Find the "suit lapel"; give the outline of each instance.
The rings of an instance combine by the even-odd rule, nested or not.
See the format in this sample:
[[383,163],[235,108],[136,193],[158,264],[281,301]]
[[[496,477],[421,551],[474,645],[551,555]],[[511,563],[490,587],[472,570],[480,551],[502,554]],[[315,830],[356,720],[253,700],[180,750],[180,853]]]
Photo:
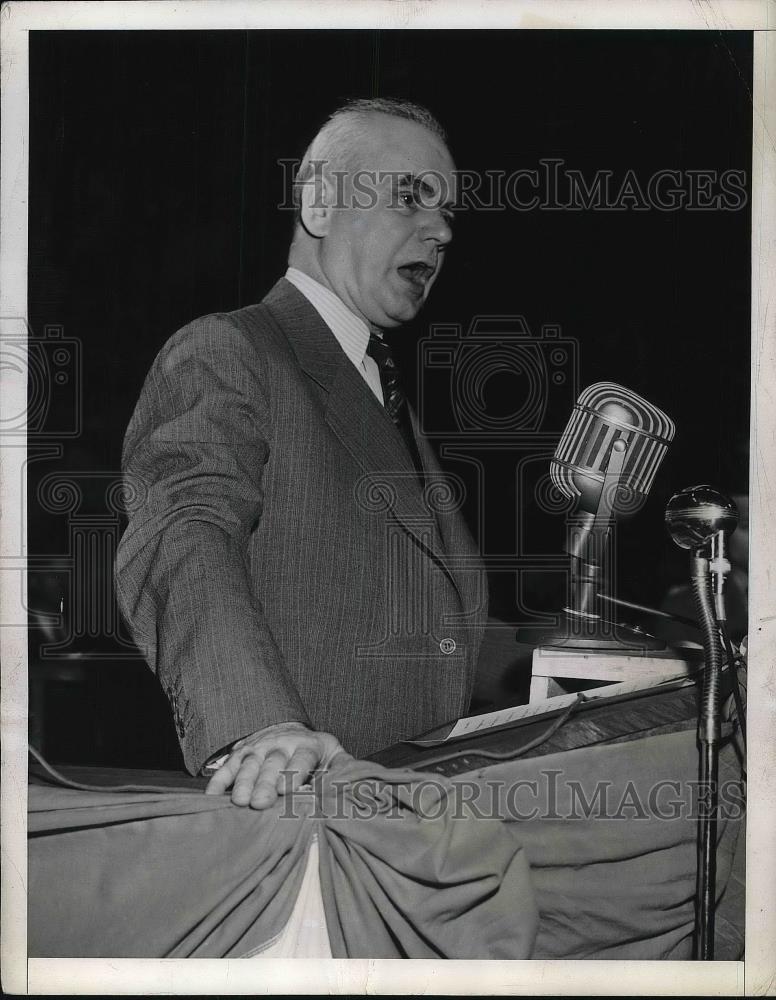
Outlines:
[[424,467],[427,471],[427,479],[432,488],[435,482],[440,487],[436,501],[431,504],[436,513],[437,524],[442,541],[442,550],[456,554],[456,561],[460,561],[460,570],[451,568],[457,579],[457,588],[460,596],[472,588],[465,582],[467,564],[474,565],[478,575],[481,569],[479,549],[460,510],[464,497],[458,490],[465,490],[464,484],[459,485],[441,467],[433,449],[421,432],[415,413],[411,410],[413,428]]
[[[434,529],[434,517],[425,503],[416,472],[399,431],[344,352],[331,331],[309,301],[288,281],[281,279],[263,301],[291,344],[301,367],[327,394],[325,419],[364,474],[364,495],[374,496],[377,489],[386,489],[391,499],[391,511],[400,525],[430,557],[438,563],[460,595],[458,583],[441,550]],[[439,472],[435,462],[433,470],[426,464],[430,450],[424,444],[421,454],[426,469]]]

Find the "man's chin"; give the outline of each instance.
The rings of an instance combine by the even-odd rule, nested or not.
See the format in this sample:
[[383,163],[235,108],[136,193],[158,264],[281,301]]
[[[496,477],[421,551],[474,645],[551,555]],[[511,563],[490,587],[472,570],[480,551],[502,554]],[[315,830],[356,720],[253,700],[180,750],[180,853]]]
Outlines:
[[406,324],[415,319],[425,304],[425,297],[418,297],[420,298],[410,300],[404,299],[401,301],[391,303],[390,308],[385,308],[386,322],[379,324],[386,328],[394,327]]

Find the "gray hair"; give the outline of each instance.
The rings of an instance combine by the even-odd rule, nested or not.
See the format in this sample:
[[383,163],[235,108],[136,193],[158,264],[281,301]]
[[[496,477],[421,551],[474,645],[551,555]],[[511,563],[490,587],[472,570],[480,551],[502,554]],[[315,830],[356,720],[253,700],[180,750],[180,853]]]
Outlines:
[[304,154],[296,175],[293,194],[297,222],[300,214],[302,186],[314,176],[316,162],[343,167],[351,167],[357,154],[358,146],[370,117],[376,113],[384,114],[414,122],[421,125],[437,136],[447,145],[447,135],[440,123],[428,109],[418,104],[407,100],[388,98],[363,98],[350,100],[332,113],[313,139]]

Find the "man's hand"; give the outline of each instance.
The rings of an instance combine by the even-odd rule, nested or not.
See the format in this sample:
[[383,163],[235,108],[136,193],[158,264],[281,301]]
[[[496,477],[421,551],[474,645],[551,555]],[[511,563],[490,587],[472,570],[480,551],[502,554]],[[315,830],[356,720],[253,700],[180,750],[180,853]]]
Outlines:
[[234,804],[263,810],[273,805],[279,796],[296,790],[302,786],[316,769],[328,767],[335,757],[342,753],[348,756],[335,736],[329,733],[312,731],[299,722],[287,722],[268,727],[242,739],[235,747],[228,758],[212,777],[206,788],[206,794],[223,794],[232,786],[231,800]]

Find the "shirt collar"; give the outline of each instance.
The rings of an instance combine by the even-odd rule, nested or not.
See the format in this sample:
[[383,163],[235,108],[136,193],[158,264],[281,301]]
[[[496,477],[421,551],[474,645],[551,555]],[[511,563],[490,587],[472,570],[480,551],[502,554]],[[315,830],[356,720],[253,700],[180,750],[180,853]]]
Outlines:
[[342,300],[329,289],[297,268],[289,267],[285,276],[310,302],[330,329],[350,361],[358,368],[363,363],[370,335],[370,330],[367,324],[346,307]]

